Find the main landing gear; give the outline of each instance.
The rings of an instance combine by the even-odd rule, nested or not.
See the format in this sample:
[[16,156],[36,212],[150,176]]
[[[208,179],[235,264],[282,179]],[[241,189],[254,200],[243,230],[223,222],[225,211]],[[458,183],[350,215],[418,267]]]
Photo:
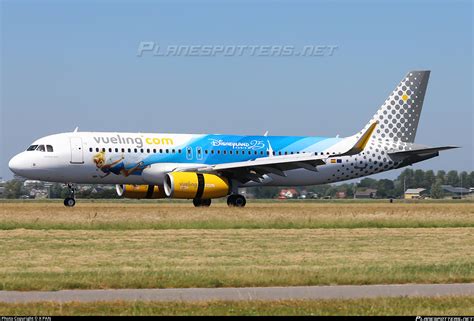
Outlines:
[[195,207],[209,207],[211,204],[211,199],[200,199],[196,198],[192,200]]
[[246,201],[245,197],[239,194],[232,194],[228,196],[227,201],[227,205],[230,207],[243,207],[246,205]]
[[[227,205],[230,207],[243,207],[246,205],[246,201],[245,197],[239,194],[232,194],[228,196],[227,201]],[[211,204],[211,199],[200,199],[196,198],[192,200],[195,207],[209,207]]]
[[64,205],[67,207],[73,207],[75,204],[76,203],[75,198],[75,189],[73,185],[74,184],[67,184],[67,186],[69,190],[69,196],[64,199]]

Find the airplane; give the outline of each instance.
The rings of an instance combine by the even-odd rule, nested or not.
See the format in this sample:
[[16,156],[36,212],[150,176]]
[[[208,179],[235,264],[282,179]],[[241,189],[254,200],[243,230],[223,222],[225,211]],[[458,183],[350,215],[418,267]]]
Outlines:
[[24,151],[13,157],[9,162],[9,168],[16,174],[30,179],[66,183],[69,189],[69,195],[64,201],[64,205],[70,207],[75,205],[75,184],[115,184],[118,195],[125,198],[146,199],[172,198],[177,199],[192,199],[195,207],[208,207],[214,198],[227,197],[227,204],[231,207],[244,207],[247,199],[237,191],[240,187],[263,186],[298,186],[324,184],[348,180],[403,167],[438,156],[440,151],[458,147],[454,146],[431,147],[414,143],[429,77],[431,71],[409,71],[362,130],[350,137],[290,136],[242,136],[235,135],[95,132],[81,132],[77,130],[43,137],[35,141]]

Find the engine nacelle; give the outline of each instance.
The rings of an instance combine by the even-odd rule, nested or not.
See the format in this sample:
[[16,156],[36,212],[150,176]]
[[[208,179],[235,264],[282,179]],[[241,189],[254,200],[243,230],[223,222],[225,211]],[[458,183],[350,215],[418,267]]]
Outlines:
[[159,186],[153,185],[131,185],[133,184],[121,185],[117,184],[116,189],[118,196],[127,198],[138,199],[157,199],[166,197],[164,192],[162,188],[160,190]]
[[223,197],[229,194],[231,189],[230,185],[227,179],[213,174],[206,174],[191,172],[172,172],[167,174],[166,174],[164,182],[164,191],[166,196],[171,198],[186,199],[192,199],[196,198],[201,199],[209,199]]

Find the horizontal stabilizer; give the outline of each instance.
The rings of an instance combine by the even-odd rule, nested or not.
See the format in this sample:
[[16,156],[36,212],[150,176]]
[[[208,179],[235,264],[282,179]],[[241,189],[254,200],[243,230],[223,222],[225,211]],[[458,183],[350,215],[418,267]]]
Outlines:
[[459,148],[458,146],[440,146],[442,147],[437,147],[419,148],[403,151],[396,150],[387,152],[391,156],[401,156],[399,157],[408,156],[422,156],[432,154],[444,150]]

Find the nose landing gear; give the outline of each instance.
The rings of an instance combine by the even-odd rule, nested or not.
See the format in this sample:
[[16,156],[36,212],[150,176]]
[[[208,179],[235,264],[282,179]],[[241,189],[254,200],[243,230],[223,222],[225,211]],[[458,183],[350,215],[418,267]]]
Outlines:
[[64,199],[64,205],[67,207],[73,207],[75,204],[76,203],[75,198],[75,188],[73,184],[67,184],[67,186],[69,190],[69,196]]
[[246,201],[245,197],[239,194],[232,194],[228,196],[227,201],[227,205],[230,207],[243,207],[246,205]]

